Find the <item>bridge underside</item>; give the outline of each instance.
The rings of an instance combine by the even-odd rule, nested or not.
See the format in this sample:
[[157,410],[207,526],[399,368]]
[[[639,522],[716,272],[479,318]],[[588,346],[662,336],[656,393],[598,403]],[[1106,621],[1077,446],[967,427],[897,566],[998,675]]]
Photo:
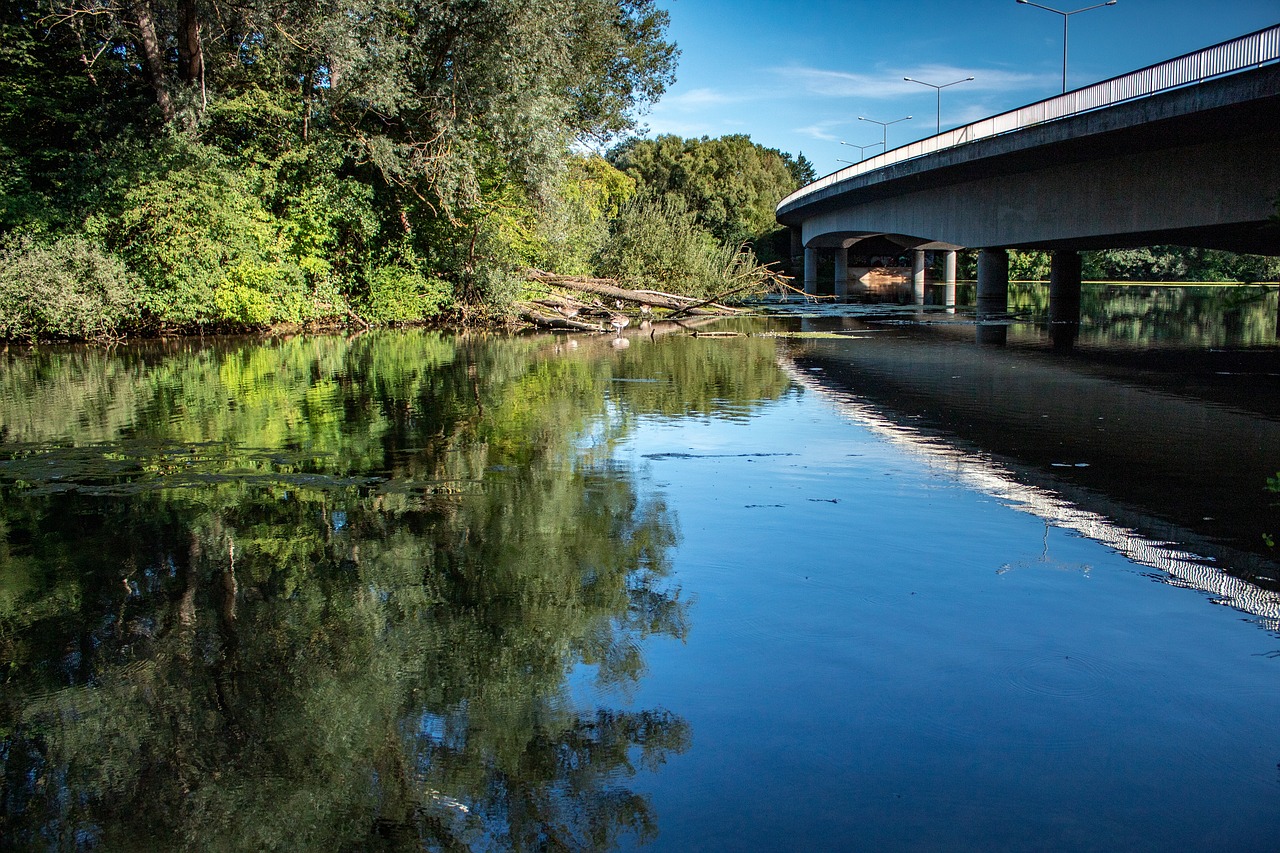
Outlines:
[[871,232],[834,231],[818,235],[804,245],[808,248],[852,249],[860,253],[881,255],[901,253],[910,250],[957,250],[965,247],[938,241],[931,241],[906,235]]
[[1280,187],[1280,66],[1272,65],[1187,88],[949,149],[842,181],[778,211],[779,222],[799,228],[806,248],[849,248],[872,236],[884,237],[906,249],[958,248],[1095,249],[1164,244],[1177,244],[1280,256],[1280,223],[1276,218]]

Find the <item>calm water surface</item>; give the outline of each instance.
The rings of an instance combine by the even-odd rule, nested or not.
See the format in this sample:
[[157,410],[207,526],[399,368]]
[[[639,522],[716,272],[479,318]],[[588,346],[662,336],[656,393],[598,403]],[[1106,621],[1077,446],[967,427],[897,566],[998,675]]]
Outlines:
[[780,306],[768,318],[717,324],[714,337],[666,328],[625,337],[459,337],[417,332],[11,351],[0,358],[0,846],[7,849],[850,850],[1205,849],[1274,850],[1280,842],[1280,564],[1280,492],[1280,354],[1275,289],[1093,288],[1068,339],[1045,322],[1043,292],[1021,288],[995,348],[965,310]]

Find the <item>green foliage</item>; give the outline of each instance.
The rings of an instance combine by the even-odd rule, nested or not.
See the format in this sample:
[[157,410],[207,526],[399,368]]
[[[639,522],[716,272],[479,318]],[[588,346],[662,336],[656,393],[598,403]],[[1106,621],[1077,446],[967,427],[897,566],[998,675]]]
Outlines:
[[713,266],[720,249],[714,238],[697,224],[696,215],[686,209],[679,196],[658,197],[644,196],[628,202],[612,222],[608,239],[597,253],[596,267],[603,275],[626,281],[637,287],[665,290],[690,295],[703,295],[713,286]]
[[[658,98],[673,79],[677,50],[666,39],[667,15],[654,0],[549,0],[537,4],[497,0],[360,0],[338,7],[252,0],[223,8],[182,0],[149,0],[88,8],[76,0],[16,0],[0,11],[0,229],[52,236],[80,234],[120,259],[141,284],[133,325],[142,330],[247,328],[361,317],[371,322],[401,323],[432,316],[451,304],[502,306],[521,296],[520,271],[531,266],[584,275],[616,272],[697,292],[753,269],[737,246],[752,240],[768,255],[776,200],[814,175],[808,161],[755,145],[748,138],[632,140],[605,159],[573,153],[589,143],[596,149],[634,128],[634,115]],[[615,250],[605,246],[612,236],[652,231],[645,219],[675,225],[651,251],[634,239]],[[671,207],[642,214],[626,207],[639,193],[677,198],[693,219]]]
[[594,260],[609,238],[610,225],[637,191],[635,180],[614,167],[601,156],[573,156],[563,178],[560,190],[544,210],[539,230],[544,237],[543,248],[537,266],[570,275],[591,275],[595,273]]
[[[230,7],[160,0],[86,8],[72,0],[15,0],[0,12],[0,229],[56,235],[82,233],[120,257],[143,282],[141,308],[150,327],[256,326],[346,315],[348,304],[396,322],[430,313],[444,303],[441,278],[469,297],[508,298],[511,272],[554,255],[580,267],[593,249],[570,249],[578,232],[600,228],[599,217],[618,205],[618,180],[592,165],[580,171],[570,147],[579,139],[607,140],[631,128],[636,112],[657,98],[672,80],[677,50],[664,39],[668,16],[650,0],[552,0],[537,4],[490,0],[360,0],[342,7],[251,1]],[[553,217],[570,171],[581,177],[585,221],[562,224]]]
[[69,235],[44,244],[29,236],[10,235],[0,241],[0,339],[35,340],[62,339],[97,339],[111,336],[122,331],[136,314],[140,283],[119,260],[83,238]]
[[314,310],[315,304],[310,298],[302,269],[297,266],[275,263],[265,263],[245,260],[225,272],[214,293],[218,319],[246,326],[264,326],[280,322],[301,323],[315,318]]
[[609,153],[610,161],[621,170],[631,175],[651,194],[679,197],[698,222],[720,242],[735,245],[760,238],[777,228],[774,214],[776,203],[800,185],[800,179],[812,173],[811,164],[806,171],[804,159],[796,161],[778,151],[755,144],[746,135],[732,135],[719,138],[683,139],[669,134],[650,140],[630,140]]
[[1011,250],[1009,254],[1009,279],[1015,281],[1049,281],[1051,268],[1051,252],[1035,250],[1026,251]]
[[361,315],[369,322],[377,324],[392,324],[416,322],[435,316],[449,304],[452,295],[450,286],[442,280],[425,276],[419,272],[400,266],[383,266],[375,269],[369,278],[367,293],[359,303]]
[[216,294],[228,271],[245,262],[270,262],[279,259],[278,229],[262,203],[257,173],[238,168],[216,149],[180,142],[164,151],[155,173],[136,179],[123,193],[117,208],[104,210],[88,220],[86,231],[114,248],[148,284],[143,307],[159,321],[178,325],[209,324],[225,318],[219,312]]
[[781,152],[782,157],[798,188],[813,182],[817,179],[817,174],[812,162],[807,159],[804,154],[800,153],[794,157],[788,153]]
[[1280,280],[1280,258],[1239,254],[1218,250],[1173,246],[1154,246],[1131,249],[1118,249],[1083,253],[1083,274],[1086,279],[1109,281],[1194,281],[1217,282],[1235,281],[1247,283]]
[[[1149,247],[1082,252],[1082,276],[1085,280],[1100,281],[1240,282],[1249,283],[1280,280],[1280,258],[1239,254],[1225,251],[1175,246],[1155,246]],[[1010,280],[1045,281],[1049,280],[1051,252],[1035,250],[1010,250]],[[959,254],[958,274],[960,278],[972,280],[976,277],[976,252],[967,251]]]
[[695,214],[685,208],[681,197],[669,195],[663,197],[639,196],[627,203],[611,223],[609,236],[597,254],[595,265],[602,275],[623,280],[635,288],[655,289],[697,297],[710,297],[732,291],[737,295],[755,294],[763,283],[763,271],[750,248],[720,243],[697,223]]

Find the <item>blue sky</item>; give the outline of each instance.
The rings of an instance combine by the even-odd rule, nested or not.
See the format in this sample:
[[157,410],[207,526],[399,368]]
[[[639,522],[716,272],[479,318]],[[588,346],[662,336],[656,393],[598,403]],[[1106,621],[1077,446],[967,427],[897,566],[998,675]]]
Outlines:
[[[934,133],[937,98],[935,89],[902,80],[905,75],[939,85],[971,76],[976,80],[948,87],[942,92],[941,119],[943,129],[1026,104],[1062,91],[1062,16],[1008,0],[733,0],[658,0],[670,14],[670,36],[682,50],[675,84],[643,120],[651,135],[712,136],[746,132],[756,142],[795,154],[804,152],[821,176],[843,166],[838,160],[858,160],[859,151],[839,144],[871,145],[882,140],[882,127],[857,120],[858,115],[887,122],[913,115],[887,129],[890,148]],[[1086,85],[1279,23],[1280,3],[1275,0],[1118,0],[1117,4],[1070,16],[1069,88]],[[1068,12],[1092,5],[1091,0],[1045,0],[1040,4]]]

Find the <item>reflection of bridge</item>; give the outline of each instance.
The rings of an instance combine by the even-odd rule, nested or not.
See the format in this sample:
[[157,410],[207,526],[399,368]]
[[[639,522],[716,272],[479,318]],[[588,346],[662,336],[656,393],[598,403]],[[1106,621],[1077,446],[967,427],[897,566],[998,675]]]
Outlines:
[[[1258,537],[1255,523],[1265,502],[1258,484],[1280,452],[1280,423],[1251,414],[1109,380],[1062,362],[1010,351],[993,359],[993,352],[947,340],[929,332],[878,335],[874,342],[807,340],[782,361],[794,381],[828,398],[840,411],[948,476],[1058,527],[1077,532],[1118,551],[1135,563],[1163,571],[1170,583],[1206,591],[1221,602],[1258,616],[1270,630],[1280,630],[1280,594],[1275,590],[1274,561],[1238,547],[1240,538]],[[1153,418],[1167,428],[1159,443],[1140,433],[1149,428]],[[1191,474],[1202,470],[1215,472],[1213,488]],[[1220,519],[1202,518],[1210,510]]]
[[882,253],[884,242],[914,252],[916,301],[924,301],[924,250],[947,250],[948,302],[954,302],[954,249],[979,247],[978,308],[1002,313],[1007,306],[1008,248],[1054,249],[1052,288],[1060,308],[1079,303],[1080,250],[1169,243],[1280,255],[1280,229],[1273,220],[1280,188],[1280,25],[1207,49],[949,131],[882,154],[819,179],[783,199],[777,209],[778,222],[790,226],[805,250],[805,291],[816,292],[818,251],[835,250],[835,295],[847,294],[848,250],[861,244]]

